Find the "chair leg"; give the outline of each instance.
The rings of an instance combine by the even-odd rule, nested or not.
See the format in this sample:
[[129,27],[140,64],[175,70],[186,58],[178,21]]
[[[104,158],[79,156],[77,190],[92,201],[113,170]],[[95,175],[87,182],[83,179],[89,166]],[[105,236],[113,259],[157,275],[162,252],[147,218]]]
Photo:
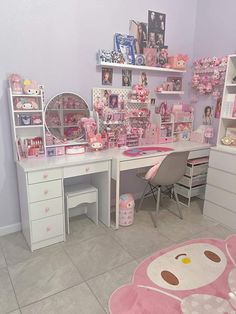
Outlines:
[[147,189],[149,185],[149,183],[147,183],[144,190],[141,198],[137,209],[136,210],[137,213],[140,209],[144,199],[146,192]]
[[160,201],[161,187],[159,187],[161,186],[157,187],[157,195],[156,206],[155,217],[152,216],[154,215],[151,215],[153,222],[155,228],[157,228],[158,215],[159,213]]
[[182,209],[181,209],[179,201],[177,192],[176,191],[174,187],[173,189],[174,194],[176,201],[177,207],[179,212],[179,216],[182,220],[183,218]]

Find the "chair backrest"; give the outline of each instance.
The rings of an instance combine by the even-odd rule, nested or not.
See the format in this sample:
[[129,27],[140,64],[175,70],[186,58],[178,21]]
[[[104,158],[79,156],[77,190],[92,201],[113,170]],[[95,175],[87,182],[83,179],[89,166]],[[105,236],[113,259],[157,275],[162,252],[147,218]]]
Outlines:
[[167,155],[165,159],[162,162],[155,176],[151,179],[151,183],[154,185],[163,185],[163,186],[167,185],[171,185],[177,183],[184,174],[185,174],[187,163],[189,152],[184,151],[186,152],[173,152]]

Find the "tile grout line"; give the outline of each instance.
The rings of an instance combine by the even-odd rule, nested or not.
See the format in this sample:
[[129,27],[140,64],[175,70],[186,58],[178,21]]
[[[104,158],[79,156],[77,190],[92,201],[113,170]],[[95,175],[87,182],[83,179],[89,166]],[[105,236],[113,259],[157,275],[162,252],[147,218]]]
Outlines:
[[11,283],[12,287],[16,300],[18,307],[19,310],[20,308],[19,300],[18,300],[14,285],[13,286],[13,282],[9,271],[8,266],[6,267],[9,278]]

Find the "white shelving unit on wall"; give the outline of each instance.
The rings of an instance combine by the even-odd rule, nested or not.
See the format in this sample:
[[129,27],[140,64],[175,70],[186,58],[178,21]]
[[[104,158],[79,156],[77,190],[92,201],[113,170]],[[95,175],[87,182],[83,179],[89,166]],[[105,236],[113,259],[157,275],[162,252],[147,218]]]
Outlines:
[[217,141],[217,146],[228,149],[235,149],[235,154],[236,152],[236,142],[234,145],[230,146],[226,146],[221,142],[222,138],[226,136],[227,130],[227,128],[236,128],[236,109],[235,105],[236,95],[236,83],[233,83],[233,79],[236,75],[236,55],[230,55],[228,59],[228,64],[225,78],[225,82],[223,94],[222,103],[221,113],[219,127]]
[[[236,55],[229,55],[228,61],[223,94],[220,121],[217,140],[217,146],[212,148],[210,154],[207,182],[203,214],[227,226],[236,230],[236,184],[235,186],[236,178],[236,135],[231,145],[223,145],[222,140],[226,135],[230,139],[232,134],[236,134],[236,109],[235,105],[236,89],[236,85],[233,80],[236,75]],[[234,130],[229,136],[229,129]]]
[[45,151],[45,144],[44,121],[44,96],[43,89],[40,89],[40,94],[35,95],[23,94],[16,94],[12,93],[12,89],[10,87],[8,90],[8,94],[10,106],[12,134],[13,151],[14,151],[15,160],[19,160],[19,141],[24,141],[24,139],[39,138],[43,139],[39,142],[40,149],[40,154],[44,155]]

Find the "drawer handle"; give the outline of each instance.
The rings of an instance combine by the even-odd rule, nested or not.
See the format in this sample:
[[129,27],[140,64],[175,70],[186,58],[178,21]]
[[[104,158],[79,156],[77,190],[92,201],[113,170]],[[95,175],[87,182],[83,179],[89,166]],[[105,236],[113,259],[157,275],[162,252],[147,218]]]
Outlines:
[[52,228],[51,226],[48,226],[46,229],[47,232],[50,232]]
[[91,169],[88,167],[85,169],[86,171],[87,172]]
[[45,209],[45,213],[48,213],[50,209],[51,208],[47,207]]
[[44,195],[47,195],[48,194],[48,190],[44,190]]
[[46,172],[43,176],[44,179],[48,178],[48,174]]

